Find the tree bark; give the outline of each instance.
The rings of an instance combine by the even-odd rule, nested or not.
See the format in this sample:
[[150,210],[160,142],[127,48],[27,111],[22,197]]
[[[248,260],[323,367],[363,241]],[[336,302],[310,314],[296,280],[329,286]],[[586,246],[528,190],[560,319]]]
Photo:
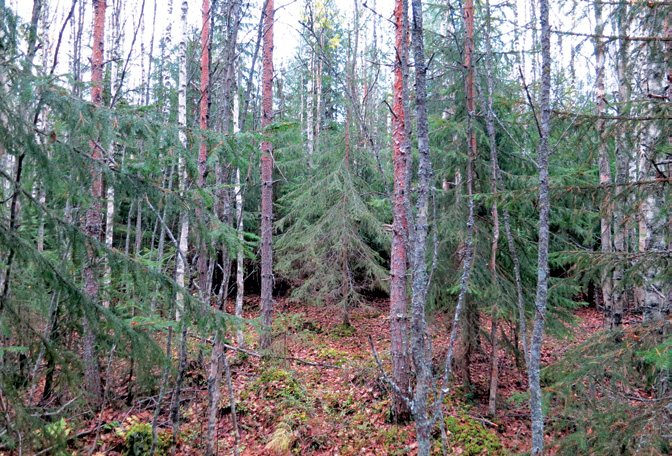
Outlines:
[[[187,96],[187,61],[186,50],[187,26],[188,0],[183,0],[181,8],[181,18],[182,28],[179,46],[179,70],[178,93],[178,124],[180,128],[179,135],[180,141],[185,149],[187,148],[186,123],[187,108],[186,104]],[[187,213],[183,211],[180,218],[179,250],[185,255],[178,255],[176,259],[176,264],[175,279],[178,286],[184,289],[185,283],[185,273],[188,268],[186,256],[188,248],[189,224],[189,219]],[[178,163],[179,194],[183,198],[187,187],[187,175],[185,161],[182,154],[179,155]],[[179,291],[176,296],[176,320],[179,322],[184,311],[184,298],[183,291]]]
[[[391,378],[404,393],[410,388],[410,364],[408,347],[407,286],[408,192],[407,164],[409,151],[407,147],[405,109],[404,72],[408,65],[407,29],[404,25],[408,11],[407,0],[395,0],[394,16],[396,25],[393,106],[393,148],[394,192],[393,221],[390,272],[390,326],[392,370]],[[407,398],[401,397],[393,391],[392,396],[392,422],[400,424],[408,422],[410,418],[410,410],[406,402]]]
[[428,225],[428,213],[430,186],[432,175],[432,167],[429,143],[429,130],[427,106],[426,68],[423,30],[423,17],[422,0],[412,0],[413,27],[412,41],[415,64],[415,78],[418,151],[419,155],[416,212],[416,217],[412,242],[411,261],[412,275],[411,296],[411,350],[413,365],[416,375],[416,385],[413,402],[413,413],[415,421],[418,444],[418,456],[429,456],[431,448],[431,431],[432,425],[427,404],[432,382],[431,359],[426,332],[427,328],[425,316],[425,309],[428,279],[426,260]]
[[[102,399],[102,392],[99,366],[95,344],[95,322],[91,321],[91,317],[95,314],[95,310],[91,308],[91,312],[83,312],[82,322],[83,338],[83,360],[85,368],[85,388],[93,404],[98,405]],[[103,105],[102,93],[104,46],[105,32],[104,28],[106,4],[106,0],[93,0],[93,53],[91,62],[91,76],[92,86],[91,90],[92,102],[99,107]],[[92,239],[99,242],[102,231],[102,223],[101,204],[103,189],[102,174],[93,166],[91,170],[92,177],[91,190],[92,202],[86,213],[85,233]],[[90,244],[87,247],[87,260],[84,267],[85,295],[93,302],[97,302],[99,289],[98,264],[94,246]],[[99,148],[92,142],[94,160],[101,160]]]
[[[604,255],[612,252],[612,206],[608,189],[612,181],[610,167],[610,162],[605,133],[606,122],[603,116],[606,105],[604,77],[605,79],[605,53],[604,44],[600,38],[595,38],[596,67],[596,111],[597,120],[596,125],[598,144],[598,161],[600,185],[604,186],[603,198],[600,204],[600,228],[601,250]],[[610,268],[606,267],[602,269],[602,294],[605,311],[611,322],[614,314],[612,272]],[[595,0],[594,6],[596,25],[596,35],[601,36],[604,29],[604,21],[602,15],[602,0]]]
[[[202,133],[198,155],[198,173],[197,184],[202,190],[205,186],[207,153],[207,140],[204,133],[208,127],[210,89],[210,0],[203,0],[202,5],[202,12],[200,70],[200,91],[199,114],[199,127]],[[207,277],[208,263],[208,250],[206,245],[204,233],[198,233],[198,259],[197,263],[198,279],[199,285],[203,290],[207,290],[208,275]],[[200,206],[197,210],[201,222],[205,224],[207,215],[201,211],[205,208]],[[209,299],[205,296],[206,302],[201,305],[206,306]]]
[[549,245],[550,190],[549,185],[549,145],[551,109],[550,102],[551,74],[551,53],[549,11],[549,0],[539,0],[541,29],[541,51],[542,55],[540,107],[541,115],[540,121],[538,155],[539,191],[538,202],[539,210],[537,284],[535,303],[535,315],[533,332],[530,347],[530,359],[528,365],[532,435],[531,456],[537,456],[542,454],[544,441],[544,422],[542,406],[542,398],[540,382],[540,366],[548,291],[549,271],[548,255]]
[[[486,0],[486,19],[487,23],[485,31],[486,53],[487,100],[486,113],[486,128],[490,145],[490,167],[491,174],[490,187],[493,194],[497,192],[499,171],[493,101],[494,86],[492,71],[491,17],[490,2]],[[496,416],[497,389],[498,385],[498,348],[497,331],[498,305],[493,301],[491,333],[491,357],[489,398],[488,411],[491,416]],[[498,288],[498,278],[496,268],[496,259],[500,234],[498,205],[496,199],[491,210],[492,214],[493,230],[491,249],[491,258],[489,266],[491,274],[493,290]]]
[[[272,198],[272,186],[273,154],[271,141],[263,140],[261,147],[261,179],[262,183],[261,234],[261,297],[262,329],[259,349],[266,350],[271,346],[271,332],[273,305],[272,293],[273,289],[272,230],[273,215]],[[273,45],[274,0],[267,0],[264,12],[264,19],[262,71],[262,128],[266,129],[273,122]],[[265,130],[266,135],[271,134]]]
[[[629,225],[625,215],[625,205],[621,195],[624,185],[628,180],[628,163],[631,146],[629,139],[630,133],[628,126],[624,124],[618,129],[618,133],[615,150],[615,161],[616,173],[614,181],[616,185],[615,195],[613,229],[614,252],[620,254],[613,272],[613,309],[610,322],[610,328],[616,329],[621,327],[625,305],[625,299],[628,294],[623,288],[622,281],[625,267],[621,256],[628,250],[627,241]],[[625,117],[629,115],[628,105],[631,95],[631,87],[627,73],[629,58],[629,43],[627,39],[619,39],[619,45],[617,65],[620,104],[618,114]],[[629,21],[625,19],[628,10],[617,12],[617,29],[620,35],[626,36],[628,32]],[[624,3],[621,7],[628,7]]]
[[[236,285],[235,316],[239,318],[243,318],[244,279],[244,253],[242,245],[244,241],[244,222],[243,218],[244,202],[243,194],[241,184],[241,170],[237,166],[235,174],[234,189],[236,204],[236,226],[238,242],[236,257]],[[236,89],[234,94],[233,111],[233,130],[235,135],[240,132],[240,100]],[[237,342],[239,347],[245,348],[245,341],[242,329],[237,329]]]
[[[660,276],[665,267],[665,259],[662,253],[667,249],[668,224],[666,214],[662,211],[670,205],[666,200],[665,183],[648,186],[644,191],[644,198],[640,207],[641,219],[645,226],[645,233],[643,250],[646,254],[647,265],[644,270],[643,309],[643,319],[645,323],[657,323],[667,318],[670,312],[667,294],[668,283]],[[647,44],[648,58],[645,66],[641,98],[649,100],[643,104],[650,113],[661,109],[661,104],[667,102],[669,93],[668,68],[665,54],[666,50],[660,42],[651,42]],[[661,149],[669,142],[669,124],[661,124],[661,121],[653,120],[644,129],[642,143],[642,165],[640,178],[644,180],[656,180],[664,177],[665,166],[659,163],[663,161]],[[658,28],[656,15],[648,15],[643,19],[644,25],[653,34]]]

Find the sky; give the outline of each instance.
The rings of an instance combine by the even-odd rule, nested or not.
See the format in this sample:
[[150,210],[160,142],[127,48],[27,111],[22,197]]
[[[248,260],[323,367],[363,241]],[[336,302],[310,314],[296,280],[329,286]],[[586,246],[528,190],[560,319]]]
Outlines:
[[[141,5],[144,1],[144,26],[139,31],[139,38],[133,46],[127,83],[131,86],[138,83],[141,78],[140,54],[144,43],[145,52],[149,51],[155,8],[156,4],[156,23],[154,51],[156,52],[159,37],[163,35],[169,24],[172,24],[172,37],[174,44],[178,40],[181,0],[107,0],[108,6],[108,32],[112,6],[121,1],[124,39],[121,54],[125,60],[131,50],[132,38],[140,16]],[[276,13],[274,61],[276,69],[287,68],[286,62],[295,55],[300,38],[300,26],[299,21],[305,0],[275,0]],[[552,2],[551,22],[554,29],[577,31],[588,33],[593,29],[592,14],[579,21],[562,9],[573,2]],[[45,0],[49,14],[44,17],[49,25],[49,40],[52,44],[49,51],[53,53],[57,38],[73,0]],[[561,67],[569,60],[571,44],[577,40],[565,36],[560,49],[558,35],[553,35],[554,57]],[[581,49],[581,61],[576,65],[583,80],[595,70],[591,68],[593,51],[592,42],[588,41]],[[255,41],[259,14],[263,0],[249,0],[251,4],[252,26],[246,34],[241,34],[239,42]],[[71,26],[65,29],[57,73],[63,74],[68,72],[68,56],[71,52]],[[189,0],[188,24],[193,31],[201,27],[201,0]],[[33,0],[7,0],[7,4],[14,8],[26,22],[30,19]],[[364,0],[336,0],[341,20],[347,23],[352,20],[354,1],[359,1],[361,6]],[[368,0],[369,8],[374,6],[382,18],[391,18],[394,0]],[[381,20],[378,31],[379,43],[389,46],[393,38],[393,30],[388,21]],[[515,0],[523,22],[528,20],[530,6],[534,0]],[[90,30],[92,17],[91,0],[78,0],[86,5],[85,29]],[[89,59],[90,37],[84,36],[83,58]],[[509,17],[511,24],[503,27],[509,27],[509,36],[512,36],[514,17]],[[494,12],[498,5],[509,0],[492,0]],[[527,37],[525,45],[530,46],[531,37]],[[370,15],[370,10],[362,8],[363,13]],[[322,0],[313,0],[314,4],[319,5]],[[528,62],[526,70],[529,74],[531,67]],[[49,62],[53,59],[53,55],[48,55]],[[588,2],[578,2],[587,6]]]

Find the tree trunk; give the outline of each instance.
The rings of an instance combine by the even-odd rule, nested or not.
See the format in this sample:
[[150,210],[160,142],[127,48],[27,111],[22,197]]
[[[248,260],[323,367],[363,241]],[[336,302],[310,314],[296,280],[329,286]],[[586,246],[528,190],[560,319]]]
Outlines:
[[[615,201],[613,213],[614,251],[619,254],[613,273],[613,309],[609,326],[614,330],[622,326],[625,299],[628,293],[623,289],[622,280],[624,272],[624,255],[628,248],[627,241],[629,225],[625,215],[625,207],[627,206],[620,196],[623,190],[623,186],[628,182],[628,169],[629,151],[631,150],[630,133],[629,127],[625,124],[619,128],[615,151],[615,157],[616,173],[614,181],[616,185],[615,194]],[[618,114],[622,116],[630,115],[626,104],[630,102],[631,88],[627,72],[629,57],[629,41],[624,38],[620,38],[619,45],[617,68],[619,87],[619,97],[620,104]],[[617,16],[617,28],[619,36],[627,37],[629,21],[623,21],[626,11],[622,11]]]
[[532,433],[532,441],[531,456],[537,456],[542,454],[544,441],[544,422],[542,406],[542,398],[540,382],[540,366],[548,291],[549,269],[548,257],[549,243],[550,190],[549,185],[549,143],[551,110],[550,101],[551,75],[551,54],[549,12],[549,5],[548,0],[539,0],[541,29],[541,48],[542,58],[541,79],[539,148],[537,158],[539,178],[539,195],[538,199],[539,211],[537,283],[534,326],[530,347],[530,357],[528,368]]
[[[198,155],[198,173],[197,184],[199,188],[203,189],[206,184],[207,140],[204,133],[208,127],[209,104],[210,68],[210,0],[203,0],[202,5],[202,13],[200,69],[200,78],[199,127],[202,133]],[[206,290],[208,279],[207,273],[208,267],[208,251],[205,239],[205,233],[199,232],[197,237],[198,253],[197,269],[198,275],[198,283],[202,290]],[[207,218],[206,213],[201,211],[206,208],[201,204],[202,207],[197,208],[197,212],[202,224],[205,224]],[[209,302],[209,296],[204,296],[205,302],[201,303],[203,307],[207,306]],[[206,310],[202,308],[202,313]]]
[[[273,274],[272,245],[272,226],[273,218],[272,195],[272,186],[273,154],[271,141],[263,141],[261,147],[261,176],[262,186],[261,205],[261,297],[262,329],[259,349],[266,350],[271,346],[271,330],[273,306],[273,300],[272,295],[274,278]],[[264,15],[264,21],[262,71],[262,128],[266,129],[273,122],[273,45],[274,0],[266,0]],[[266,135],[271,134],[266,131]]]
[[[605,133],[606,122],[603,116],[606,105],[604,77],[605,77],[605,53],[604,44],[600,38],[595,38],[596,66],[596,78],[597,118],[596,127],[598,138],[599,181],[604,190],[600,207],[601,220],[600,224],[601,240],[601,250],[605,257],[612,251],[612,206],[608,189],[612,182],[611,178],[610,163],[607,140]],[[604,267],[602,271],[602,293],[605,311],[611,321],[613,319],[613,294],[612,273],[609,267]],[[595,0],[594,4],[596,25],[595,32],[597,36],[603,35],[604,27],[604,21],[602,17],[602,0]]]
[[427,402],[432,383],[431,360],[426,333],[425,309],[428,279],[426,259],[428,228],[428,213],[430,186],[432,175],[432,168],[429,144],[429,126],[428,121],[425,54],[423,32],[423,19],[422,0],[412,0],[413,22],[412,36],[415,66],[416,107],[418,148],[419,156],[416,213],[416,217],[412,242],[411,261],[412,274],[411,297],[411,353],[416,376],[416,386],[413,403],[413,413],[415,421],[418,444],[418,456],[429,456],[431,448],[431,424]]
[[[406,136],[406,124],[404,104],[404,70],[408,64],[407,33],[408,29],[404,26],[407,22],[408,6],[406,0],[395,0],[394,16],[396,26],[393,107],[393,150],[394,190],[393,223],[390,268],[390,333],[391,341],[390,354],[392,361],[392,379],[403,393],[408,391],[410,386],[410,364],[408,347],[407,286],[407,254],[408,222],[407,205],[408,193],[407,182],[408,142]],[[409,398],[400,397],[398,393],[392,392],[392,422],[400,424],[408,422],[410,418],[410,410],[406,402]]]
[[[83,341],[83,360],[85,368],[85,388],[93,404],[99,404],[102,398],[100,371],[95,344],[95,322],[90,319],[96,314],[92,308],[90,312],[84,312],[82,319]],[[93,20],[93,54],[91,62],[91,79],[92,83],[91,94],[93,103],[100,108],[103,102],[102,97],[103,65],[105,30],[104,32],[106,0],[93,0],[94,15]],[[91,171],[92,177],[91,192],[92,202],[86,214],[85,230],[88,236],[97,241],[101,240],[102,222],[101,205],[103,186],[101,173],[93,167]],[[85,295],[93,302],[98,301],[99,281],[96,253],[93,245],[89,244],[87,248],[87,260],[84,267]],[[92,142],[93,153],[92,155],[95,160],[101,160],[100,149]]]
[[[181,15],[182,29],[179,46],[179,71],[178,94],[178,124],[180,128],[179,134],[179,138],[185,150],[187,149],[186,122],[187,108],[186,104],[187,98],[187,61],[186,50],[187,26],[188,0],[183,0],[181,10]],[[180,217],[179,251],[184,255],[177,255],[175,277],[176,282],[179,287],[184,288],[185,284],[185,272],[188,268],[186,255],[188,250],[189,220],[187,213],[183,212]],[[181,152],[178,162],[179,193],[182,198],[185,193],[187,185],[187,175],[185,161]],[[184,311],[184,298],[183,291],[179,291],[176,296],[176,320],[179,322]]]
[[[235,317],[243,318],[244,279],[244,254],[242,245],[244,241],[244,227],[243,218],[244,202],[242,189],[241,185],[240,168],[236,168],[234,185],[234,189],[236,204],[236,225],[238,244],[236,255],[236,285]],[[233,130],[235,135],[240,132],[240,100],[236,89],[234,94],[233,111]],[[237,329],[237,342],[239,347],[245,347],[244,335],[242,329]]]
[[[660,181],[643,188],[644,198],[640,207],[641,219],[645,226],[645,235],[643,249],[647,265],[644,270],[643,309],[643,319],[645,323],[656,323],[668,318],[670,309],[667,294],[668,283],[661,277],[666,261],[663,253],[667,248],[666,236],[669,236],[666,214],[662,211],[670,205],[666,200],[665,182]],[[648,58],[645,66],[641,98],[649,100],[643,104],[651,115],[662,111],[661,105],[668,100],[667,62],[665,56],[665,50],[662,43],[653,41],[647,44]],[[654,181],[664,178],[663,147],[668,145],[669,137],[669,120],[651,120],[643,131],[642,150],[642,166],[640,178],[646,181]],[[646,28],[653,36],[658,29],[656,15],[648,15],[643,19]]]
[[[487,98],[486,113],[486,128],[490,145],[490,169],[491,173],[490,180],[490,189],[493,194],[497,192],[499,171],[493,101],[494,86],[492,71],[491,17],[490,2],[486,0],[486,19],[487,23],[485,31],[486,53]],[[497,329],[498,307],[494,301],[491,316],[492,320],[491,331],[491,358],[489,399],[488,410],[490,415],[494,417],[496,413],[497,392],[498,384],[498,350]],[[492,214],[493,230],[491,249],[491,258],[489,266],[493,290],[498,290],[498,279],[496,267],[496,259],[500,234],[498,203],[495,199],[491,210]]]
[[[473,0],[467,0],[464,5],[465,43],[465,60],[464,67],[466,72],[465,83],[467,114],[467,133],[469,158],[468,163],[468,174],[473,172],[473,161],[477,153],[476,138],[474,130],[475,102],[475,81],[473,28],[474,30],[474,11]],[[470,371],[471,357],[479,343],[479,312],[477,302],[465,298],[465,318],[463,322],[463,342],[464,346],[462,362],[463,378],[464,387],[471,387]],[[463,261],[466,261],[467,255],[465,255]]]

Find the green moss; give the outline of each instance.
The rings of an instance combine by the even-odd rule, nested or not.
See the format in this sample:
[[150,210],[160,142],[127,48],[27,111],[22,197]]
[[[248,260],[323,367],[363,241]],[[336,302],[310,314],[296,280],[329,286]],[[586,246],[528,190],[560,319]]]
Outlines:
[[[137,417],[132,416],[128,419],[128,423],[124,430],[120,432],[124,440],[124,450],[122,454],[125,456],[144,456],[150,453],[152,441],[152,427],[150,423],[141,423]],[[155,456],[162,456],[166,454],[170,448],[172,439],[170,432],[164,431],[158,433],[157,438],[157,446]]]
[[[464,415],[445,417],[446,431],[448,435],[449,444],[453,446],[459,445],[464,452],[462,454],[466,456],[477,456],[486,454],[494,456],[505,454],[503,448],[499,439],[495,432],[482,426],[480,423]],[[436,445],[440,448],[441,442]]]
[[331,335],[333,339],[336,339],[344,337],[353,336],[357,331],[355,327],[351,325],[347,324],[341,324],[334,327],[330,333],[330,337]]

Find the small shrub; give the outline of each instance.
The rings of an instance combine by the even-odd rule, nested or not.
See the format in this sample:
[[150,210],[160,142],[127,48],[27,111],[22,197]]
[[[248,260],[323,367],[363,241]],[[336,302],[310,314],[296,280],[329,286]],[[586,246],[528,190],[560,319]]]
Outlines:
[[[150,453],[152,441],[152,427],[150,423],[141,422],[137,416],[132,416],[128,418],[126,426],[119,432],[124,440],[124,450],[122,454],[125,456],[145,456]],[[159,431],[157,437],[157,445],[155,455],[162,456],[166,454],[170,448],[172,439],[170,431]]]

